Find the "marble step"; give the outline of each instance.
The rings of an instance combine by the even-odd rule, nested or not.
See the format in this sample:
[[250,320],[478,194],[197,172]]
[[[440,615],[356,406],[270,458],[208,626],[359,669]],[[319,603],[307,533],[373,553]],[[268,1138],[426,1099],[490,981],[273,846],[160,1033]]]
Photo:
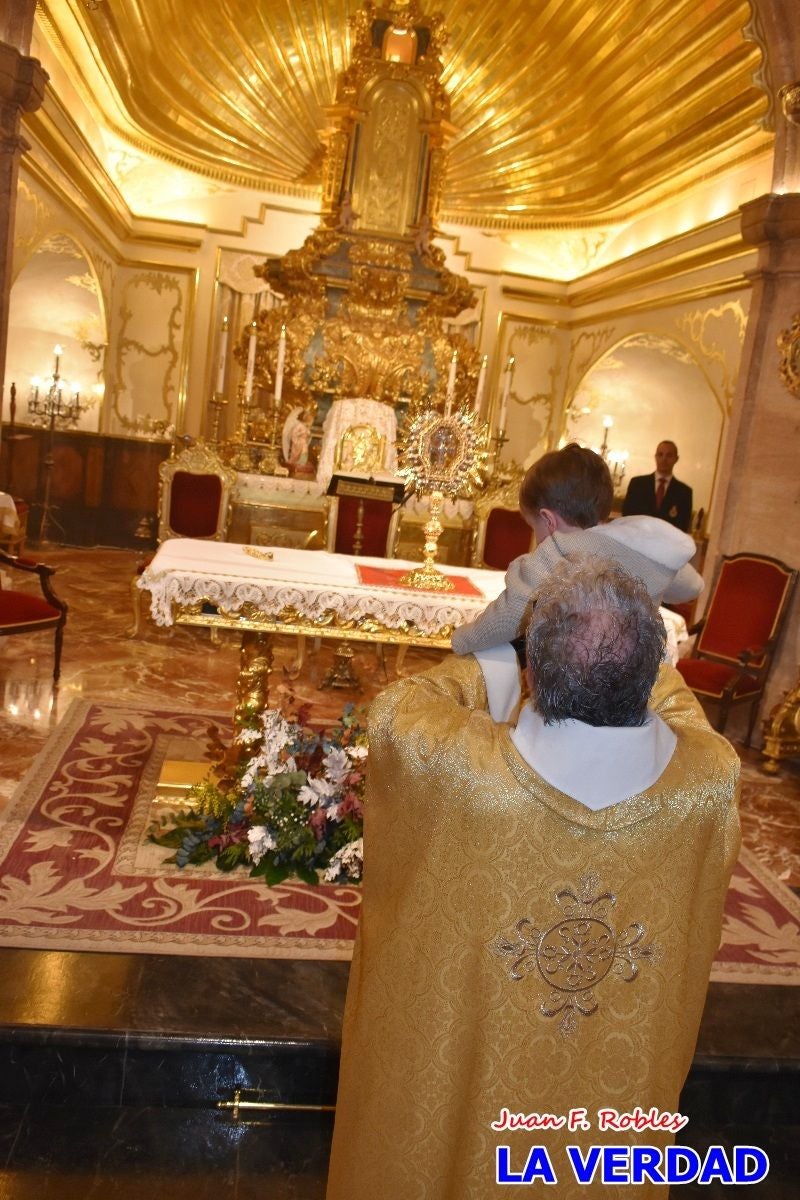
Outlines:
[[268,1099],[291,1104],[328,1105],[335,1101],[342,1011],[349,963],[0,950],[0,1103],[126,1105],[168,1107],[202,1107],[233,1099],[237,1088],[263,1092]]

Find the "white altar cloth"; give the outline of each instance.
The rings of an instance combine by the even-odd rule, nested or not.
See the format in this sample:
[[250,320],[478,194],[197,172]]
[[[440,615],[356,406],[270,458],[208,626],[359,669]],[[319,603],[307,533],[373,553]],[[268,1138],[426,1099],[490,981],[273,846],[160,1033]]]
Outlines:
[[504,573],[481,569],[446,568],[447,575],[467,577],[480,591],[480,596],[418,591],[400,587],[378,587],[358,581],[357,565],[405,571],[421,565],[394,559],[361,557],[280,547],[271,547],[272,559],[262,558],[266,548],[191,539],[169,539],[163,543],[137,585],[151,594],[151,613],[157,625],[173,624],[173,604],[180,608],[209,602],[227,613],[239,613],[245,604],[251,604],[267,615],[278,616],[289,607],[311,622],[322,621],[330,611],[346,622],[372,618],[389,631],[410,624],[425,637],[436,637],[442,630],[471,621],[504,587]]
[[[151,594],[151,616],[159,626],[174,624],[173,604],[179,608],[209,603],[229,614],[237,614],[248,603],[267,615],[276,617],[287,609],[294,609],[311,623],[322,621],[331,611],[344,622],[372,618],[389,631],[411,625],[427,638],[473,620],[504,588],[504,572],[484,569],[446,568],[446,575],[467,577],[482,594],[478,596],[423,591],[361,583],[356,569],[360,565],[395,571],[411,570],[421,564],[394,559],[362,557],[281,547],[249,547],[236,543],[177,538],[164,541],[137,584]],[[679,656],[679,644],[688,638],[684,619],[663,607],[660,612],[667,628],[669,660],[674,664]]]

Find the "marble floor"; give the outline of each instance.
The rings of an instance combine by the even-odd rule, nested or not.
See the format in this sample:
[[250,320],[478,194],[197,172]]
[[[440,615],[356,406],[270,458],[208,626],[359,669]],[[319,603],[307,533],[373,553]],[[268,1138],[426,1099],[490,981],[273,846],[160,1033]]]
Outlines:
[[[331,1121],[329,1112],[279,1114],[265,1121],[235,1123],[215,1105],[237,1087],[254,1088],[290,1101],[325,1105],[333,1102],[348,964],[69,953],[0,949],[0,1197],[6,1200],[166,1197],[323,1200]],[[206,630],[161,630],[148,623],[135,641],[125,635],[131,620],[129,586],[137,560],[133,551],[55,549],[46,555],[58,569],[55,585],[70,607],[59,688],[52,687],[52,638],[49,633],[0,639],[0,808],[6,803],[72,698],[89,697],[140,706],[163,704],[231,712],[238,662],[236,638],[225,634],[215,644]],[[800,1139],[796,1100],[800,1070],[800,988],[711,985],[692,1072],[681,1100],[699,1149],[713,1142],[768,1145],[773,1162],[769,1185],[756,1191],[765,1200],[795,1197]],[[776,779],[760,773],[758,753],[742,751],[745,779],[742,807],[745,842],[776,875],[800,889],[800,772],[787,766]],[[368,700],[386,677],[372,649],[356,653],[365,689],[356,697],[319,688],[333,655],[325,643],[296,681],[290,676],[295,644],[278,640],[272,684],[273,700],[290,691],[311,701],[317,716],[337,716],[344,700]],[[403,670],[421,669],[436,658],[435,652],[410,651]],[[702,1191],[712,1199],[723,1192],[713,1186]],[[701,1194],[690,1185],[682,1195]]]

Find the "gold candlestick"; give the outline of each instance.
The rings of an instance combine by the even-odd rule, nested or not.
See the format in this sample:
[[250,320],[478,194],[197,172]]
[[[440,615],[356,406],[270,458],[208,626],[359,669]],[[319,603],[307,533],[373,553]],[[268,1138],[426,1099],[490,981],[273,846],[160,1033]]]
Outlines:
[[212,418],[212,422],[211,443],[217,447],[220,442],[220,428],[222,412],[228,402],[220,392],[216,392],[209,402],[209,406],[213,409]]
[[425,536],[423,565],[401,576],[401,583],[421,590],[445,591],[454,589],[454,584],[434,566],[438,545],[438,540],[443,530],[439,516],[444,498],[442,491],[434,490],[430,495],[430,515],[424,527]]
[[249,472],[252,468],[252,463],[249,445],[249,415],[252,402],[250,398],[246,396],[244,387],[240,384],[237,389],[238,403],[238,422],[239,426],[230,459],[231,466],[238,471]]

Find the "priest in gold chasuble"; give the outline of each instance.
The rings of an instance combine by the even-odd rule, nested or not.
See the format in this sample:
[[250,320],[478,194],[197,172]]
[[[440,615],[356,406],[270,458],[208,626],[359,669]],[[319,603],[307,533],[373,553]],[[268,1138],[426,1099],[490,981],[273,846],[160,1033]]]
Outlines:
[[[348,990],[328,1200],[485,1200],[492,1196],[532,1194],[521,1178],[532,1147],[541,1147],[555,1179],[547,1194],[566,1200],[630,1195],[625,1185],[578,1182],[566,1147],[653,1146],[656,1164],[679,1128],[679,1095],[692,1059],[712,962],[719,943],[724,898],[739,845],[738,759],[728,742],[713,731],[676,671],[661,662],[664,632],[641,584],[607,559],[562,563],[539,596],[526,639],[532,696],[513,722],[505,721],[519,677],[511,647],[462,658],[451,656],[429,671],[390,686],[371,707],[363,911]],[[654,1128],[614,1130],[611,1113],[645,1115]],[[637,1196],[665,1196],[665,1186],[645,1181]]]

